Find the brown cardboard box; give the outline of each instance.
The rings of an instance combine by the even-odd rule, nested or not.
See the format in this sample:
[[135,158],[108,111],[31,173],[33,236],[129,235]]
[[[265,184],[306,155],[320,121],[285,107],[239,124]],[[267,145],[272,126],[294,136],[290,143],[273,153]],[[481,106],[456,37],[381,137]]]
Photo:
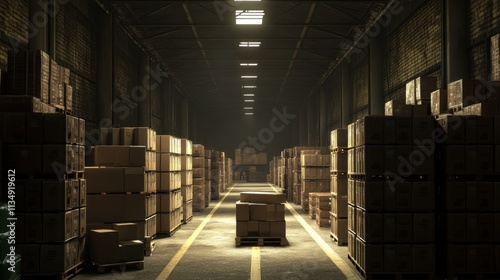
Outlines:
[[500,145],[496,145],[494,146],[495,154],[494,160],[495,164],[495,173],[496,175],[500,174]]
[[383,229],[384,229],[383,236],[383,241],[386,242],[395,242],[396,240],[396,214],[392,213],[384,213],[384,217],[383,224],[384,222]]
[[284,221],[271,221],[270,224],[270,236],[273,237],[285,237],[286,235],[286,222]]
[[41,145],[4,145],[3,149],[5,153],[4,160],[4,166],[7,166],[12,169],[16,169],[16,173],[20,174],[35,173],[42,171],[42,150]]
[[[275,213],[273,220],[280,221],[284,221],[285,219],[285,205],[283,204],[275,204]],[[269,220],[271,220],[270,218]]]
[[447,272],[451,274],[465,273],[467,270],[467,246],[463,245],[447,244],[446,259],[447,257]]
[[95,158],[94,162],[96,166],[106,166],[111,167],[109,166],[121,167],[130,166],[130,160],[129,147],[125,146],[95,146],[94,151]]
[[396,214],[396,241],[405,242],[411,242],[413,238],[412,225],[412,215],[410,214],[405,214],[400,213]]
[[409,105],[414,105],[416,104],[415,87],[415,80],[412,80],[406,83],[406,104]]
[[361,153],[364,153],[364,160],[362,168],[361,173],[372,174],[383,174],[385,170],[384,163],[384,159],[385,153],[384,146],[365,146]]
[[[403,113],[405,113],[408,108],[408,107],[405,102],[405,100],[390,100],[385,103],[385,116],[393,116]],[[410,113],[411,115],[411,110]]]
[[259,234],[259,221],[249,221],[248,224],[248,236],[258,236]]
[[73,237],[73,215],[72,211],[65,211],[67,212],[51,213],[43,213],[43,241],[54,242],[60,242],[65,241]]
[[138,235],[138,227],[137,223],[115,223],[113,224],[112,225],[112,229],[118,231],[118,237],[120,242],[125,241],[137,240],[142,238],[142,237]]
[[438,89],[438,90],[431,92],[431,114],[435,116],[447,112],[447,105],[448,107],[447,100],[447,89]]
[[118,167],[107,167],[103,168],[95,167],[85,167],[85,175],[88,185],[87,189],[87,193],[91,194],[94,193],[121,193],[125,192],[125,177],[124,175],[126,168]]
[[366,116],[360,121],[359,125],[362,126],[358,129],[362,130],[361,136],[358,140],[358,145],[364,145],[373,144],[375,145],[380,144],[384,144],[384,134],[385,116]]
[[25,244],[23,245],[17,245],[16,251],[21,251],[22,261],[22,269],[23,273],[28,274],[36,274],[40,272],[40,244]]
[[387,183],[384,183],[384,200],[383,198],[384,206],[384,210],[387,211],[396,211],[396,189],[398,184],[395,183],[394,186],[391,182],[391,184]]
[[422,213],[413,213],[413,241],[418,242],[434,242],[435,240],[434,214]]
[[87,219],[88,223],[98,223],[113,222],[120,221],[122,216],[123,208],[123,199],[121,194],[109,194],[105,195],[95,194],[87,194]]
[[4,143],[25,143],[27,140],[27,113],[4,113],[3,127]]
[[466,201],[465,182],[447,182],[444,191],[445,205],[445,209],[449,211],[458,211],[465,210],[466,205]]
[[463,79],[452,82],[448,84],[448,108],[451,109],[453,108],[462,107],[473,104],[478,102],[470,103],[465,103],[464,100],[470,100],[474,95],[474,86],[475,80],[465,80]]
[[126,168],[123,168],[124,176],[124,192],[146,192],[147,188],[146,175],[144,167],[130,167]]
[[362,244],[364,243],[360,242],[361,246],[360,251],[363,256],[364,266],[364,270],[368,273],[382,272],[384,269],[384,246],[382,245]]
[[[41,200],[42,195],[41,180],[26,180],[22,189],[24,192],[24,209],[30,211],[37,211],[42,210],[43,205],[42,204],[42,198]],[[15,192],[18,194],[19,190]],[[16,198],[16,203],[18,200]]]
[[119,254],[118,256],[119,238],[118,231],[110,229],[96,229],[90,231],[89,236],[89,256],[90,260],[95,262],[99,264],[109,264],[118,262]]
[[56,244],[42,244],[40,251],[40,271],[42,274],[47,273],[62,273],[71,267],[70,249],[70,245],[69,241],[64,243]]
[[[26,242],[38,241],[43,240],[44,226],[44,222],[43,215],[40,213],[26,213],[24,216],[24,238]],[[64,232],[63,230],[63,234],[64,236]]]
[[74,209],[70,211],[71,213],[71,238],[79,237],[80,230],[80,209]]
[[[474,174],[478,174],[487,175],[493,174],[495,169],[494,156],[494,147],[491,145],[478,145],[477,148],[477,173]],[[466,163],[468,163],[469,163],[469,159],[466,159]],[[470,166],[467,164],[466,167]]]
[[415,99],[418,100],[426,99],[430,99],[430,92],[435,91],[437,88],[437,77],[419,77],[415,79]]
[[495,230],[495,218],[493,213],[479,213],[475,214],[467,214],[467,240],[473,242],[493,242],[495,235],[494,228]]
[[120,130],[120,145],[123,145],[128,146],[133,145],[133,140],[134,128],[132,127],[121,127]]
[[190,155],[181,155],[181,170],[192,170],[192,156]]
[[187,139],[181,139],[181,154],[186,155],[192,155],[192,141]]
[[330,144],[333,149],[340,147],[347,147],[347,129],[344,129],[340,128],[338,129],[332,130],[330,136]]
[[254,203],[250,203],[249,207],[250,211],[249,210],[250,216],[250,220],[253,221],[266,221],[267,217],[267,205],[265,204]]
[[493,186],[494,186],[492,182],[481,182],[467,181],[466,184],[466,209],[469,211],[494,211],[494,191]]
[[[141,146],[130,146],[129,155],[130,153],[130,161],[128,166],[134,167],[148,167],[146,157],[146,151],[145,147]],[[150,170],[147,168],[146,171]]]
[[391,272],[396,272],[397,270],[397,249],[398,245],[394,245],[393,244],[389,245],[384,245],[384,257],[383,261],[384,265],[384,271]]
[[249,221],[250,217],[250,204],[247,202],[236,201],[236,221]]
[[413,182],[412,185],[412,203],[411,203],[413,211],[429,211],[435,209],[435,191],[434,182]]
[[479,273],[478,264],[478,246],[476,245],[468,245],[466,246],[467,268],[467,272],[470,273]]
[[183,185],[181,188],[181,194],[183,198],[183,202],[189,201],[192,200],[193,196],[193,186],[191,185]]
[[117,254],[118,254],[120,258],[119,262],[125,262],[140,261],[144,260],[144,245],[142,241],[136,240],[132,240],[130,241],[121,241],[118,248]]
[[44,126],[45,132],[44,139],[45,143],[50,144],[61,144],[72,143],[73,137],[74,134],[78,134],[78,132],[73,130],[74,128],[72,125],[72,117],[64,114],[45,114],[44,119]]
[[[32,144],[42,144],[44,141],[44,114],[40,113],[26,113],[26,142]],[[4,135],[8,136],[13,131],[9,131],[9,133]],[[10,115],[6,113],[5,115]],[[6,142],[8,141],[4,140]]]
[[396,142],[396,144],[403,145],[411,145],[413,141],[412,128],[412,121],[411,117],[397,116],[396,118],[395,116],[396,131],[395,129],[396,134],[395,138]]
[[455,146],[443,146],[442,160],[444,164],[444,168],[445,174],[450,175],[457,175],[466,174],[465,150],[465,146],[459,145]]
[[396,264],[396,270],[399,272],[408,273],[413,271],[412,257],[413,257],[412,249],[412,245],[398,245],[397,247]]
[[419,101],[417,105],[412,105],[412,116],[417,117],[422,117],[429,116],[430,114],[430,102],[426,100],[421,100],[423,101]]
[[236,236],[239,237],[247,237],[248,235],[248,226],[249,222],[247,221],[237,221],[236,224]]
[[[73,207],[72,202],[73,198],[72,185],[69,180],[62,181],[54,180],[44,180],[42,187],[42,209],[46,211],[63,211],[71,209]],[[27,194],[32,193],[30,190]],[[27,204],[31,206],[31,203]]]
[[466,227],[464,221],[466,221],[466,215],[464,214],[452,213],[448,213],[446,216],[446,235],[448,242],[463,242],[467,240],[466,237],[467,232],[466,231]]
[[133,129],[133,138],[132,145],[143,146],[145,146],[148,150],[152,148],[150,137],[151,136],[150,129],[151,128],[145,127],[136,127],[134,128]]
[[365,181],[367,182],[361,182],[364,184],[358,184],[364,189],[357,189],[362,191],[362,202],[359,206],[369,211],[374,210],[383,210],[384,206],[384,186],[383,182]]
[[344,196],[342,195],[347,195],[347,183],[348,181],[346,176],[335,176],[331,177],[331,192],[336,193],[334,194],[339,195]]
[[465,143],[465,118],[462,116],[446,116],[437,120],[439,126],[443,129],[446,134],[446,139],[444,143],[448,144],[457,145]]
[[75,211],[79,211],[79,231],[78,236],[81,237],[85,236],[87,232],[87,224],[86,219],[87,221],[86,214],[86,207],[82,207],[80,208],[75,210]]
[[413,126],[413,137],[415,140],[417,139],[421,141],[423,140],[432,139],[432,134],[435,128],[435,119],[431,116],[424,116],[420,117],[415,117],[411,120],[413,120],[412,128]]
[[122,204],[123,210],[122,215],[120,220],[115,221],[135,221],[144,220],[146,217],[145,194],[126,194],[122,196],[123,201],[123,206]]
[[416,273],[427,273],[434,274],[436,269],[435,264],[435,245],[431,244],[427,244],[425,245],[413,245],[412,248],[413,258],[412,256],[413,272]]
[[263,192],[241,192],[240,195],[240,201],[244,202],[257,203],[272,203],[276,204],[280,203],[284,203],[286,202],[286,198],[285,194],[274,193],[268,192],[269,193]]
[[382,241],[384,237],[383,232],[384,220],[384,215],[377,213],[365,213],[363,210],[362,215],[360,220],[361,230],[359,235],[367,242],[377,242]]
[[79,207],[79,197],[80,191],[79,180],[77,179],[72,179],[70,180],[71,192],[71,208],[75,208]]
[[411,211],[412,207],[411,202],[412,204],[412,184],[410,183],[400,183],[395,187],[396,199],[396,208],[397,210],[402,212]]
[[270,222],[268,221],[259,221],[259,236],[267,237],[271,236],[270,233]]

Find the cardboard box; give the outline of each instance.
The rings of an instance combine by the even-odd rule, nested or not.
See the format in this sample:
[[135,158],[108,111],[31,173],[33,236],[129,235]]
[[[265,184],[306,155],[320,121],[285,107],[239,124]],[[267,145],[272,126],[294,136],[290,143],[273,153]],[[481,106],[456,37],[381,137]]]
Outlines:
[[263,192],[241,192],[240,195],[240,201],[244,202],[257,203],[272,203],[276,204],[280,203],[284,203],[286,202],[286,198],[285,194],[274,193],[268,192],[269,193]]
[[420,117],[415,117],[412,119],[413,121],[412,125],[413,129],[413,138],[420,141],[429,139],[432,140],[432,135],[434,131],[435,127],[435,121],[433,117],[429,116],[424,116]]
[[410,80],[412,81],[407,82],[406,87],[406,104],[409,105],[414,105],[416,104],[415,87],[415,80]]
[[105,195],[95,194],[88,194],[87,197],[87,219],[88,223],[101,223],[121,221],[123,209],[123,199],[121,194],[109,194]]
[[448,109],[458,108],[459,107],[464,107],[476,103],[476,102],[470,104],[464,103],[464,100],[468,100],[474,97],[474,80],[467,80],[461,79],[448,84],[447,93],[448,91]]
[[236,236],[239,237],[247,237],[248,235],[248,226],[249,222],[247,221],[237,221],[236,224]]
[[130,166],[130,160],[129,147],[125,146],[95,146],[94,151],[94,162],[96,166],[107,166],[112,167],[110,166],[121,167]]
[[192,170],[192,156],[190,155],[181,155],[181,170]]
[[45,274],[63,273],[68,269],[72,267],[70,242],[66,242],[59,244],[44,244],[40,245],[40,273]]
[[259,221],[249,221],[248,224],[248,236],[259,236]]
[[236,201],[236,221],[249,221],[250,217],[250,204],[247,202]]
[[192,141],[187,139],[181,139],[181,154],[186,155],[192,155]]
[[64,114],[45,114],[44,119],[44,128],[45,132],[44,139],[45,143],[50,144],[62,144],[71,143],[74,138],[74,134],[78,135],[78,131],[74,131],[72,117]]
[[91,194],[96,193],[121,193],[125,192],[125,172],[126,168],[118,167],[107,167],[103,168],[95,167],[85,167],[85,176],[88,184],[87,193]]
[[58,175],[58,177],[63,175],[64,173],[73,171],[75,167],[71,164],[74,162],[74,151],[72,145],[59,144],[61,145],[43,145],[43,172],[54,173]]
[[[63,181],[55,180],[44,180],[42,187],[42,205],[41,209],[48,211],[63,211],[71,209],[73,206],[72,202],[74,194],[73,194],[71,182],[68,180]],[[27,193],[33,193],[30,189]],[[30,205],[31,203],[27,204]]]
[[383,220],[385,215],[377,213],[366,213],[360,210],[358,214],[361,214],[358,225],[359,225],[358,230],[359,236],[367,242],[381,242],[384,237],[383,232],[384,232],[383,228],[384,222]]
[[128,146],[133,145],[133,140],[134,128],[130,127],[121,127],[120,130],[120,145],[123,145]]
[[465,193],[466,186],[465,182],[447,182],[444,189],[443,193],[444,193],[445,204],[444,206],[446,210],[451,211],[461,211],[465,210],[466,204],[466,197],[465,199],[466,191]]
[[466,221],[466,214],[452,213],[448,213],[445,218],[446,230],[446,237],[449,242],[463,242],[467,240],[466,223],[463,222]]
[[407,117],[399,116],[395,118],[395,122],[396,128],[395,132],[396,134],[395,138],[396,144],[401,145],[410,145],[413,143],[412,126],[412,121],[411,117]]
[[449,144],[457,145],[465,143],[465,118],[461,116],[448,116],[438,119],[438,123],[444,131],[446,133],[446,137],[444,143]]
[[22,245],[18,245],[16,249],[16,253],[21,251],[22,261],[22,269],[23,273],[28,274],[36,274],[40,272],[40,244],[26,244]]
[[3,116],[4,120],[3,121],[3,128],[4,142],[7,143],[20,143],[18,144],[26,143],[27,139],[27,114],[23,113],[5,113]]
[[426,99],[430,99],[430,94],[431,92],[436,90],[437,88],[437,77],[419,77],[415,79],[415,99],[418,100]]
[[390,100],[385,103],[385,116],[411,116],[412,112],[410,106],[406,105],[406,104],[405,100]]
[[124,189],[123,187],[124,192],[146,192],[147,190],[147,185],[145,169],[144,167],[126,167],[128,168],[123,168],[124,182]]
[[143,146],[144,145],[147,150],[152,149],[152,140],[149,138],[152,136],[150,131],[151,129],[147,127],[135,127],[137,128],[133,128],[133,138],[132,145]]
[[438,89],[438,90],[431,92],[431,115],[436,116],[447,112],[448,105],[447,102],[447,90],[445,89]]
[[358,129],[360,129],[361,133],[360,137],[357,141],[358,145],[367,145],[371,144],[375,145],[380,144],[384,144],[384,134],[385,116],[365,116],[359,123]]
[[146,158],[146,148],[142,146],[130,146],[129,151],[130,158],[129,161],[129,165],[127,166],[136,167],[146,167],[146,171],[150,171],[149,170]]
[[[478,145],[477,148],[477,172],[474,174],[478,174],[487,175],[494,174],[495,170],[494,151],[494,147],[491,145]],[[469,163],[469,159],[466,159],[466,168],[468,171],[467,167],[470,167]],[[468,149],[467,152],[469,151]]]
[[[40,113],[26,113],[26,143],[33,144],[42,144],[44,141],[44,114]],[[5,135],[6,137],[13,134],[13,130],[11,130]],[[9,113],[4,114],[6,117],[10,115]],[[8,139],[4,139],[5,142],[8,142]],[[11,120],[6,118],[9,123]],[[19,119],[15,121],[20,121]],[[4,128],[6,127],[4,124]]]
[[493,182],[476,182],[470,181],[466,183],[466,209],[469,211],[494,211],[494,186]]
[[395,189],[396,197],[395,196],[396,202],[396,207],[397,211],[404,212],[411,211],[412,207],[412,185],[413,184],[404,182],[396,185]]
[[96,229],[90,231],[89,236],[89,259],[99,264],[107,264],[116,263],[120,257],[118,254],[119,240],[119,236],[118,231],[110,229]]
[[120,258],[119,262],[127,262],[140,261],[144,260],[144,244],[142,241],[138,240],[132,240],[130,241],[121,241],[118,248],[117,253],[118,254]]
[[73,215],[72,211],[65,211],[67,212],[51,213],[43,213],[43,241],[54,242],[62,242],[74,237],[73,234]]
[[494,146],[495,152],[494,156],[495,155],[494,159],[495,165],[495,174],[500,174],[500,145],[496,145]]
[[144,220],[146,217],[145,194],[127,194],[122,196],[123,202],[122,206],[123,210],[122,214],[121,219],[115,221],[137,221]]
[[267,219],[267,206],[266,204],[256,203],[250,203],[249,206],[250,220],[253,221],[266,221]]
[[411,203],[413,211],[431,211],[435,209],[435,189],[434,182],[412,182],[412,201]]
[[422,213],[413,213],[413,241],[418,242],[435,242],[435,229],[434,214]]
[[413,215],[409,214],[398,213],[397,215],[396,213],[396,241],[403,242],[411,242],[413,238],[412,225],[412,216]]
[[412,255],[413,273],[427,273],[434,274],[436,269],[435,262],[435,245],[431,244],[424,245],[412,245]]
[[367,182],[359,182],[362,184],[358,184],[359,188],[356,190],[360,190],[361,194],[361,202],[357,205],[369,211],[374,210],[384,210],[384,186],[383,182],[365,181]]
[[367,273],[384,272],[384,246],[382,245],[365,244],[361,242],[358,242],[358,245],[360,245],[360,255],[362,255],[363,264],[362,266]]
[[270,224],[270,236],[273,237],[285,237],[286,235],[286,222],[284,221],[271,221]]
[[339,129],[332,130],[330,136],[330,144],[332,149],[335,149],[341,147],[347,147],[347,129],[343,129],[339,128]]
[[[26,213],[24,216],[24,240],[27,242],[39,241],[44,239],[44,221],[43,214],[39,213]],[[62,229],[62,235],[64,236],[65,232]]]
[[266,221],[259,221],[259,236],[266,237],[270,237],[270,222]]
[[112,229],[118,231],[118,237],[120,242],[127,241],[142,239],[143,237],[139,236],[138,233],[138,227],[137,223],[115,223],[113,224],[112,225]]
[[447,244],[446,259],[448,273],[456,274],[461,273],[467,273],[467,246],[463,245]]
[[444,166],[444,170],[445,174],[450,175],[459,175],[466,174],[466,170],[465,153],[466,151],[465,146],[459,145],[454,146],[443,146],[442,153],[441,161],[443,162]]

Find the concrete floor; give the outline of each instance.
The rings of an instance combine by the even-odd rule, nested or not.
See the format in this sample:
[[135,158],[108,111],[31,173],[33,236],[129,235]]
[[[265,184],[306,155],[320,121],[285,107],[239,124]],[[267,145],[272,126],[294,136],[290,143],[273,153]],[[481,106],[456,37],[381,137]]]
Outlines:
[[[89,268],[72,279],[118,279],[122,280],[131,279],[156,279],[174,256],[180,250],[185,253],[171,272],[168,278],[174,280],[217,279],[226,280],[251,279],[252,247],[235,247],[235,203],[239,198],[239,193],[245,191],[274,191],[270,184],[260,183],[236,183],[233,189],[196,237],[188,249],[184,245],[217,204],[219,201],[212,201],[209,207],[202,212],[195,213],[192,221],[185,225],[171,237],[156,239],[156,248],[151,257],[145,257],[145,269],[137,271],[131,270],[122,272],[117,270],[104,274],[99,274]],[[318,227],[298,205],[290,204],[295,210],[306,222],[326,243],[326,247],[333,249],[340,257],[335,263],[331,260],[320,246],[294,215],[287,208],[286,213],[287,238],[290,246],[278,247],[272,247],[266,246],[260,247],[260,268],[261,279],[284,279],[288,280],[323,279],[345,279],[346,272],[352,275],[351,279],[362,278],[355,268],[347,258],[347,246],[338,247],[329,237],[330,229]],[[227,193],[221,193],[221,199]],[[344,273],[337,266],[343,267]]]

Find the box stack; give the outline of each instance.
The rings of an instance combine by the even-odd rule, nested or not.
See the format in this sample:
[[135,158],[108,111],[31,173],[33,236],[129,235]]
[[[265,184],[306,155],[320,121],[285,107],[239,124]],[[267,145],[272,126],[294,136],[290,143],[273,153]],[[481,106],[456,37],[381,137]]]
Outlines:
[[286,234],[286,225],[284,211],[285,195],[276,193],[242,192],[240,195],[240,200],[236,204],[236,245],[238,246],[246,244],[251,245],[269,245],[274,244],[283,245],[287,245]]
[[267,158],[267,153],[263,152],[257,153],[255,149],[251,147],[246,147],[242,149],[235,149],[235,165],[265,165],[268,163]]
[[214,200],[218,200],[222,189],[223,178],[222,173],[223,171],[222,156],[221,152],[217,151],[212,151],[211,154],[212,158],[211,159],[211,199]]
[[144,245],[143,236],[138,235],[139,227],[137,223],[116,223],[109,229],[94,229],[89,231],[89,258],[92,263],[97,266],[99,272],[104,272],[105,266],[116,264],[137,264],[139,269],[144,269]]
[[294,177],[293,168],[294,161],[292,157],[288,157],[286,160],[285,164],[286,164],[285,168],[286,174],[285,189],[285,193],[292,192],[293,192],[293,181]]
[[302,190],[301,185],[302,187],[301,173],[300,152],[296,155],[295,156],[295,151],[293,152],[292,163],[290,173],[292,173],[292,180],[291,184],[293,189],[293,195],[292,199],[293,203],[299,205],[301,202],[301,194]]
[[193,160],[192,164],[193,168],[193,211],[200,212],[206,208],[205,203],[206,196],[205,191],[205,150],[203,145],[199,144],[193,144]]
[[234,183],[233,182],[233,161],[231,158],[227,158],[227,162],[225,167],[226,169],[226,178],[227,184],[226,189],[230,188],[232,187]]
[[431,93],[437,89],[437,77],[419,77],[413,80],[412,80],[406,84],[406,105],[424,105],[429,106],[431,97]]
[[5,175],[5,194],[7,194],[7,186],[15,191],[16,252],[22,256],[22,268],[19,272],[26,278],[37,278],[41,275],[57,278],[67,275],[74,275],[83,268],[85,257],[84,247],[86,238],[86,179],[84,179],[84,158],[85,120],[64,114],[22,113],[0,113],[2,119],[3,143],[4,156],[2,166],[9,169],[1,170]]
[[275,157],[273,157],[273,158],[269,163],[269,169],[270,179],[270,183],[276,185],[275,180]]
[[180,228],[182,217],[181,210],[182,206],[181,183],[181,143],[180,139],[169,135],[157,135],[157,179],[157,233],[163,235],[172,236],[175,231]]
[[331,158],[331,175],[330,188],[332,205],[331,206],[331,232],[330,234],[332,239],[339,245],[347,244],[347,188],[348,180],[347,176],[348,156],[348,144],[347,129],[336,129],[331,132],[330,142]]
[[[2,100],[12,101],[24,104],[21,106],[33,106],[34,112],[55,113],[57,108],[62,112],[66,111],[70,115],[72,111],[73,95],[73,88],[69,85],[70,81],[70,70],[60,66],[45,53],[42,51],[38,50],[36,51],[29,51],[9,52],[9,58],[8,73],[7,77],[9,86],[7,93],[14,96],[9,96],[1,97]],[[4,102],[0,102],[3,105],[8,106]],[[12,108],[9,110],[16,110],[19,108]],[[19,96],[25,96],[23,99]]]
[[225,152],[220,152],[220,158],[219,160],[222,166],[221,173],[221,179],[220,192],[224,192],[225,191],[227,186],[226,169],[226,159]]
[[302,150],[300,158],[301,158],[301,206],[304,211],[308,211],[309,203],[309,192],[329,192],[330,188],[330,155],[320,154],[321,150],[317,149],[318,150]]
[[448,84],[447,90],[448,98],[448,112],[457,115],[495,116],[500,115],[500,98],[498,93],[500,92],[500,82],[496,81],[472,80],[466,80],[462,79]]
[[156,236],[156,211],[157,205],[156,188],[157,184],[156,163],[156,132],[150,128],[142,127],[125,127],[121,128],[101,128],[101,145],[94,147],[94,166],[86,167],[88,185],[87,190],[89,228],[93,229],[110,228],[113,223],[137,223],[139,230],[138,235],[142,241],[147,236]]
[[417,274],[423,279],[434,275],[435,271],[434,186],[434,143],[432,139],[436,122],[431,116],[423,117],[398,117],[366,116],[348,128],[348,141],[355,153],[348,156],[349,175],[348,192],[348,245],[349,257],[367,276],[381,273],[390,274]]
[[328,226],[330,225],[331,196],[330,192],[310,192],[309,195],[309,217],[314,220],[316,220],[317,225],[321,227]]
[[211,183],[212,179],[211,162],[212,150],[205,149],[205,200],[205,207],[208,207],[210,203],[211,199]]
[[185,139],[181,139],[181,193],[183,201],[182,214],[182,219],[183,223],[187,224],[191,220],[193,216],[193,172],[192,141]]
[[497,34],[493,36],[491,38],[490,52],[491,60],[491,80],[495,81],[499,81],[500,79],[500,34]]

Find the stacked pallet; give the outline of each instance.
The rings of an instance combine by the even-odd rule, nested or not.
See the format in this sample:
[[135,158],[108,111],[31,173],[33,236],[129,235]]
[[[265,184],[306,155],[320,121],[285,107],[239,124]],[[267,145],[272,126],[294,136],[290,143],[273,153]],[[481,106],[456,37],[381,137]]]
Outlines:
[[86,238],[86,179],[84,179],[84,158],[85,122],[81,119],[62,114],[24,113],[0,113],[0,118],[3,117],[2,130],[9,133],[3,134],[3,149],[4,153],[2,166],[6,167],[5,174],[5,199],[8,199],[8,216],[4,223],[9,225],[11,232],[15,232],[16,247],[8,252],[22,256],[22,267],[16,266],[18,277],[29,279],[36,279],[43,275],[56,278],[73,276],[81,270],[85,261],[84,246]]
[[157,233],[163,235],[171,236],[180,228],[182,217],[181,210],[182,206],[181,183],[181,143],[180,139],[169,135],[157,135],[157,178]]
[[211,180],[212,176],[211,165],[211,160],[212,150],[205,149],[204,155],[205,157],[205,207],[208,207],[210,203],[211,199]]
[[193,211],[200,212],[206,208],[205,203],[206,198],[205,187],[205,150],[203,145],[199,144],[193,144],[193,159],[192,163],[193,171]]
[[330,218],[331,200],[331,196],[330,192],[310,192],[309,195],[309,217],[317,222],[315,223],[320,227],[330,226]]
[[182,202],[183,206],[181,210],[182,216],[182,221],[185,225],[192,219],[193,215],[193,168],[192,161],[193,163],[192,152],[192,141],[185,139],[181,139],[181,172],[180,170],[181,178],[181,188]]
[[331,238],[339,245],[347,244],[347,183],[348,185],[347,170],[348,160],[347,143],[348,139],[347,134],[347,129],[336,129],[331,132],[330,151],[331,149],[331,181],[330,188],[332,205],[331,203]]
[[222,156],[221,152],[217,151],[212,151],[211,154],[211,200],[218,200],[222,189],[223,179],[222,173],[223,171]]
[[286,234],[286,223],[284,217],[284,209],[285,195],[276,193],[242,192],[240,195],[240,200],[236,204],[236,246],[247,245],[287,245]]
[[329,192],[330,188],[330,155],[320,154],[321,150],[317,149],[318,150],[302,150],[300,158],[301,160],[301,206],[304,211],[308,211],[309,203],[309,193],[314,192]]
[[301,169],[300,156],[300,152],[296,157],[295,155],[295,151],[293,154],[291,172],[293,177],[292,178],[293,197],[292,201],[296,204],[300,204],[301,202]]
[[233,180],[233,161],[231,158],[227,158],[226,169],[226,179],[227,183],[226,188],[227,189],[232,187],[234,183]]
[[221,183],[219,187],[219,192],[221,193],[225,191],[226,189],[227,184],[226,183],[226,159],[225,152],[219,152],[220,154],[219,160],[221,168]]
[[94,147],[94,166],[86,167],[88,185],[87,189],[88,211],[88,221],[90,229],[109,228],[113,223],[133,222],[139,225],[141,240],[148,236],[154,236],[156,232],[156,162],[156,132],[150,128],[140,127],[125,127],[121,128],[101,128],[101,145]]
[[432,139],[435,123],[432,117],[380,116],[366,116],[348,128],[350,151],[355,151],[349,155],[348,216],[348,246],[349,256],[366,277],[404,275],[427,279],[435,275],[434,182],[434,153],[423,153],[435,145],[423,146],[419,145],[419,139]]

